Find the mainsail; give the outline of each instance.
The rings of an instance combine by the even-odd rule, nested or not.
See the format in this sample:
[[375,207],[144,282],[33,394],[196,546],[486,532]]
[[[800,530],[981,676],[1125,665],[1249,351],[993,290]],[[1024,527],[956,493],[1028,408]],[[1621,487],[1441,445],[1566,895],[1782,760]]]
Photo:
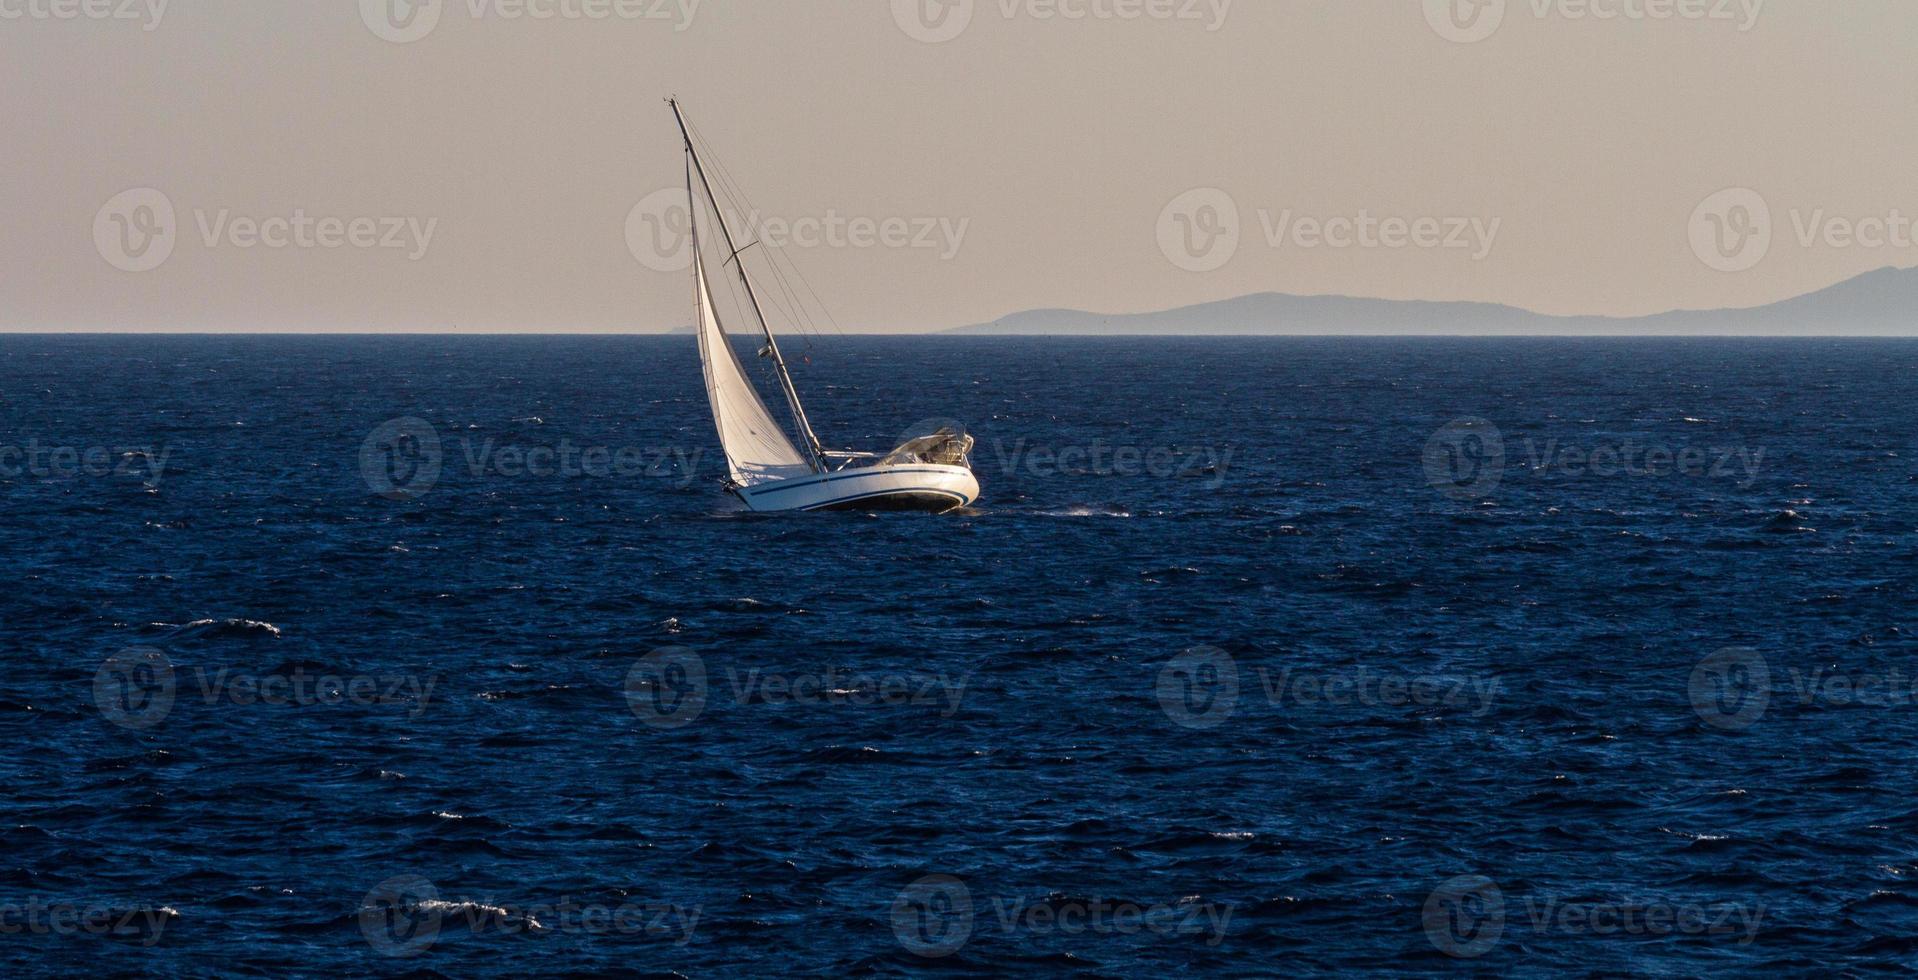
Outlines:
[[719,322],[698,247],[693,248],[697,293],[699,346],[708,394],[722,446],[727,456],[732,479],[736,484],[749,487],[767,481],[812,475],[813,467],[772,417],[746,373]]

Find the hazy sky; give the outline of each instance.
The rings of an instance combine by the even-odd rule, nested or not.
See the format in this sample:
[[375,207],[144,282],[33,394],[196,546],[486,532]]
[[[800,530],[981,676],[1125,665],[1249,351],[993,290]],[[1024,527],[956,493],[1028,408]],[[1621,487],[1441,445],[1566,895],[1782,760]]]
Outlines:
[[787,251],[846,330],[906,331],[963,325],[1038,306],[1136,313],[1264,291],[1505,302],[1551,313],[1641,314],[1676,307],[1757,306],[1885,265],[1918,266],[1910,222],[1918,213],[1918,3],[1896,0],[552,0],[0,0],[0,329],[658,331],[689,321],[690,286],[673,247],[683,158],[664,96],[674,92],[763,215],[744,237],[787,242]]

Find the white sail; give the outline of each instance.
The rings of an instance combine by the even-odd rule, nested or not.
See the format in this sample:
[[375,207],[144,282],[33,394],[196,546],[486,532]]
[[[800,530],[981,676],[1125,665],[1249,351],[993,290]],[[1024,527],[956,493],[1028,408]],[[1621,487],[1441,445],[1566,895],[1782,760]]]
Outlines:
[[698,295],[698,338],[707,389],[721,444],[727,456],[732,480],[744,488],[767,482],[813,475],[814,469],[805,456],[796,448],[773,418],[746,374],[719,323],[699,249],[694,248],[694,265]]

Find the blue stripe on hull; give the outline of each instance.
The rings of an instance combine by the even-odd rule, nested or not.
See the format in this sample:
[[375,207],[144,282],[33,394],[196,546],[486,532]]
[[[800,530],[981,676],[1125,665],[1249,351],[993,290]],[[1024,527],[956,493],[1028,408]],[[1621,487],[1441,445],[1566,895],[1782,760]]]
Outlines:
[[898,489],[855,495],[824,502],[802,508],[807,511],[819,510],[866,500],[887,497],[939,496],[952,500],[954,508],[965,506],[971,501],[962,495],[948,491],[925,488],[917,489]]

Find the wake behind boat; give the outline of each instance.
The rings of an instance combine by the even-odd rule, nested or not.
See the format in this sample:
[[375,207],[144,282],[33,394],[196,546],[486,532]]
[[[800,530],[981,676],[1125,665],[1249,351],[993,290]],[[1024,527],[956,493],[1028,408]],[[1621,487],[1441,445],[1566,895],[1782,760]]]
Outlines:
[[[669,99],[685,145],[698,343],[710,405],[729,468],[728,488],[755,511],[827,510],[844,509],[951,511],[976,500],[980,489],[968,459],[974,439],[952,426],[910,439],[887,454],[826,451],[813,431],[741,254],[756,243],[737,246],[677,100]],[[725,265],[735,271],[745,292],[746,304],[765,339],[758,355],[769,363],[790,410],[799,444],[775,420],[753,384],[720,322],[702,249],[702,192],[725,248]]]

